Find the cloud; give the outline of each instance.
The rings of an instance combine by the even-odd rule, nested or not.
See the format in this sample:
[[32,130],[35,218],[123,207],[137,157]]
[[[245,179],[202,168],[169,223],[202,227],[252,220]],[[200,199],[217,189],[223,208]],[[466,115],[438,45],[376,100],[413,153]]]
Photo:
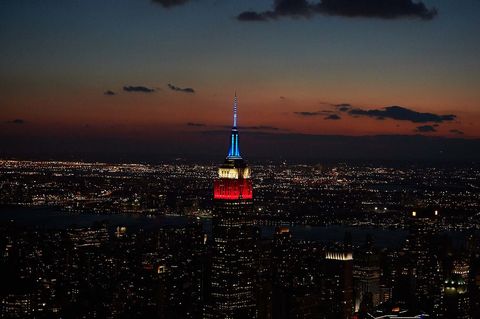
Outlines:
[[239,127],[239,129],[250,130],[259,130],[270,131],[274,131],[285,130],[277,127],[264,125],[259,125],[261,126],[244,126]]
[[408,18],[418,18],[424,20],[431,20],[438,14],[435,8],[428,9],[422,2],[415,2],[412,0],[324,0],[314,3],[304,0],[274,0],[273,6],[273,10],[259,12],[255,11],[244,11],[237,16],[238,21],[262,21],[275,20],[283,17],[300,18],[310,18],[316,14],[320,14],[332,16],[376,18],[387,19]]
[[416,2],[412,0],[323,0],[318,4],[316,6],[316,10],[320,13],[333,16],[356,17],[378,18],[385,19],[408,18],[418,18],[424,20],[432,20],[437,14],[436,8],[428,9],[422,1]]
[[316,112],[304,111],[296,111],[298,112],[294,112],[294,114],[307,117],[313,116],[317,116],[322,114],[322,112],[318,112],[318,111]]
[[335,114],[331,114],[327,116],[323,119],[326,120],[339,120],[342,118],[339,115]]
[[104,92],[104,95],[107,95],[112,96],[117,94],[115,92],[111,90],[108,90]]
[[431,125],[421,125],[423,126],[418,126],[415,130],[415,132],[429,133],[430,132],[436,132],[436,128]]
[[155,89],[146,87],[144,86],[124,86],[123,89],[124,91],[129,92],[134,92],[147,93],[151,93],[155,92]]
[[340,112],[344,112],[347,111],[352,108],[352,105],[348,103],[342,103],[338,104],[330,104],[339,110]]
[[187,93],[195,93],[195,90],[192,88],[181,88],[176,86],[169,83],[168,86],[171,90],[176,91]]
[[311,112],[309,111],[302,111],[294,112],[294,114],[304,117],[324,116],[325,116],[324,119],[327,120],[339,120],[342,118],[337,114],[333,113],[333,111],[331,110],[322,110],[320,111]]
[[168,8],[176,6],[181,6],[191,1],[189,0],[152,0],[152,2],[160,5],[165,8]]
[[207,125],[203,123],[199,123],[189,122],[188,121],[187,126],[198,127],[204,127]]
[[342,111],[354,116],[365,116],[375,118],[380,120],[383,119],[390,119],[402,121],[409,121],[415,123],[429,123],[427,122],[439,123],[447,121],[452,121],[456,119],[456,115],[451,114],[443,115],[436,114],[432,113],[423,113],[412,110],[404,107],[398,106],[390,106],[380,109],[373,109],[367,110],[359,108],[349,108]]
[[10,121],[5,122],[7,123],[12,124],[22,125],[20,124],[24,124],[27,122],[23,119],[20,119],[18,118]]
[[242,21],[267,21],[267,16],[266,18],[265,13],[259,13],[252,11],[244,11],[237,16],[237,20]]
[[241,13],[236,17],[240,21],[265,21],[269,20],[276,19],[287,16],[295,18],[309,18],[315,13],[314,6],[305,0],[275,0],[273,6],[273,11],[254,12],[256,11],[246,11]]
[[456,129],[452,129],[448,132],[458,135],[464,135],[464,132],[460,130]]

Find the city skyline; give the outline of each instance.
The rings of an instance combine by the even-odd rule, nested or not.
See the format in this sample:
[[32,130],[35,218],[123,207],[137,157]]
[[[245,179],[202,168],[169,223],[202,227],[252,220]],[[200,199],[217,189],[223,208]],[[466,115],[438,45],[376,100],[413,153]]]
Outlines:
[[1,0],[0,7],[0,318],[79,318],[282,319],[305,318],[331,319],[434,318],[480,319],[480,83],[479,0],[27,0]]
[[[379,9],[371,4],[384,1],[366,0],[350,7],[351,1],[340,1],[337,8],[330,1],[270,0],[260,1],[124,1],[66,2],[5,1],[0,6],[2,54],[0,100],[2,106],[0,150],[9,155],[44,153],[52,157],[65,153],[100,153],[104,144],[113,144],[131,154],[150,153],[148,160],[156,155],[183,156],[198,146],[199,140],[211,139],[207,144],[217,145],[212,137],[218,131],[227,132],[231,96],[237,91],[242,108],[242,128],[247,134],[269,139],[269,144],[291,140],[307,149],[315,146],[310,140],[332,137],[324,145],[332,144],[324,152],[332,152],[345,142],[337,136],[359,137],[356,143],[364,143],[362,136],[395,136],[405,143],[413,137],[421,136],[417,151],[427,147],[431,137],[440,139],[440,144],[472,143],[478,147],[480,114],[478,107],[479,62],[480,46],[472,37],[480,27],[476,14],[480,11],[480,2],[471,0],[454,3],[445,0],[425,1],[398,0],[398,5],[389,9]],[[438,150],[432,150],[426,158],[432,159],[438,157]],[[346,158],[362,158],[361,154],[349,154]],[[262,151],[252,147],[253,158]],[[390,153],[386,146],[381,152]]]

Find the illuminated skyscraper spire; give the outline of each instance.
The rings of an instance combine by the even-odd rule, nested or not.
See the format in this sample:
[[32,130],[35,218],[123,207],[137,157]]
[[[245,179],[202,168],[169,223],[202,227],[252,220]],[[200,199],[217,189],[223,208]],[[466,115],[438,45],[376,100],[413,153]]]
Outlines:
[[238,102],[236,92],[235,93],[233,109],[233,125],[231,133],[230,144],[229,151],[228,152],[227,159],[241,159],[241,157],[239,147],[239,139],[238,135],[237,122]]
[[233,127],[236,128],[237,126],[237,111],[238,107],[237,103],[238,103],[236,92],[235,90],[234,102],[233,111]]
[[254,226],[255,216],[253,205],[253,186],[249,167],[240,155],[238,139],[237,116],[237,97],[235,93],[233,108],[233,125],[230,138],[230,147],[225,162],[218,167],[218,177],[214,179],[213,192],[212,233],[210,280],[205,288],[208,293],[205,306],[205,318],[220,319],[258,318],[257,307],[256,279],[257,274],[255,254],[256,250],[256,240],[258,232]]

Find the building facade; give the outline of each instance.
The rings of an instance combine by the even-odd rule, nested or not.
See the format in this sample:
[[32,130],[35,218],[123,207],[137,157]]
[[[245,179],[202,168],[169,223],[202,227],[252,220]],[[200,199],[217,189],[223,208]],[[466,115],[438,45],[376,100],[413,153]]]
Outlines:
[[257,310],[255,296],[256,274],[255,263],[256,239],[257,235],[254,225],[253,195],[250,169],[240,154],[237,124],[237,98],[235,95],[233,118],[233,125],[230,140],[230,147],[225,161],[218,169],[218,177],[214,182],[214,208],[212,228],[213,243],[208,302],[205,311],[205,318],[257,318]]

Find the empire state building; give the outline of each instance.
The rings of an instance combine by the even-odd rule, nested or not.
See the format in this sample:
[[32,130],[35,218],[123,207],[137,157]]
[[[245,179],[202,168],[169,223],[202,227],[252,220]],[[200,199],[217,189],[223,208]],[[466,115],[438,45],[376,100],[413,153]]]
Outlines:
[[240,154],[238,129],[237,124],[237,98],[235,94],[233,112],[233,125],[230,137],[230,146],[225,161],[218,169],[218,177],[214,182],[214,208],[212,228],[213,241],[211,275],[210,300],[206,313],[206,317],[213,318],[257,318],[255,295],[255,267],[254,263],[255,241],[255,229],[253,225],[253,203],[252,182],[250,174],[250,169]]

